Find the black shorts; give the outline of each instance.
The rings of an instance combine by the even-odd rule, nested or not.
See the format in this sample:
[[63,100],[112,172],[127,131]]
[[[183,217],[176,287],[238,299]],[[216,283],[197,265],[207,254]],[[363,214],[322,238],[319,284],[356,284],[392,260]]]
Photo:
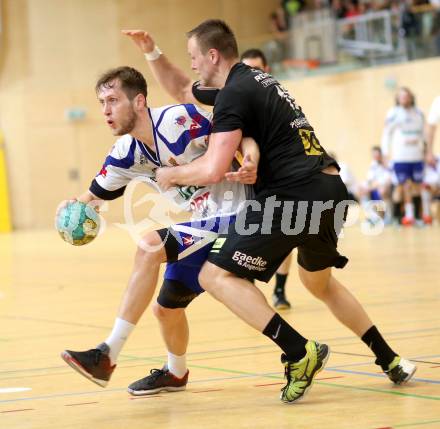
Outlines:
[[289,189],[290,199],[278,198],[274,194],[264,198],[260,196],[256,200],[249,202],[247,208],[237,215],[236,223],[229,226],[228,234],[221,234],[212,247],[208,260],[212,263],[240,277],[253,278],[268,282],[282,262],[294,248],[298,248],[298,264],[308,271],[317,271],[330,267],[344,268],[348,260],[337,251],[338,236],[346,217],[347,208],[350,203],[347,196],[347,190],[339,175],[331,175],[323,173],[317,173],[306,183],[297,188]]
[[171,309],[186,308],[191,302],[194,299],[200,294],[195,292],[186,286],[181,282],[174,280],[164,279],[163,283],[157,298],[157,302],[163,307]]

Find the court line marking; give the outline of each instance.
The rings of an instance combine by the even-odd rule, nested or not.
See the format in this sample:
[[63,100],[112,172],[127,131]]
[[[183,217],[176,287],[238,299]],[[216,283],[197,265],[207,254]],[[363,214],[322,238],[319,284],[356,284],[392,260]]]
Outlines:
[[[70,372],[64,364],[59,366],[16,370],[10,370],[0,371],[0,376],[0,380],[4,380],[25,378],[31,378],[45,376],[43,377],[49,376],[69,374]],[[166,356],[150,357],[144,357],[129,355],[122,355],[126,358],[123,362],[141,361],[162,363]],[[62,370],[58,372],[53,372],[50,374],[38,374],[7,377],[1,376],[3,374],[13,374],[25,372],[31,372],[53,370],[58,370]],[[335,370],[341,368],[371,365],[371,361],[364,362],[326,367],[327,370]],[[408,359],[415,362],[424,362],[419,359],[430,358],[435,358],[440,357],[440,355],[423,355]],[[332,354],[353,355],[361,357],[369,357],[374,358],[374,356],[342,352],[332,350]],[[118,368],[130,368],[143,365],[122,365],[120,363]],[[236,357],[239,355],[235,354],[235,355],[216,357],[212,357],[212,359],[219,358],[217,359],[228,357]],[[253,347],[246,347],[242,348],[236,348],[237,351],[242,349],[245,350]],[[188,359],[188,363],[193,362],[197,359]],[[189,353],[188,356],[194,355],[193,353]],[[272,353],[271,349],[266,353]],[[267,351],[261,352],[260,350],[260,354],[265,353]],[[195,352],[196,355],[202,352]],[[269,346],[274,348],[276,347],[271,345]],[[211,353],[215,351],[210,351],[207,353]],[[423,381],[425,380],[421,379],[419,380]]]
[[28,391],[32,390],[32,388],[26,387],[13,387],[11,388],[0,388],[0,394],[8,393],[12,393]]
[[[191,384],[196,383],[219,381],[246,378],[261,377],[275,379],[281,379],[284,377],[278,373],[249,373],[244,371],[195,365],[188,365],[189,368],[193,367],[201,369],[206,369],[214,371],[230,373],[239,375],[230,377],[212,378],[191,381]],[[323,381],[316,381],[316,384],[318,384],[330,387],[372,392],[386,394],[391,394],[396,396],[409,397],[413,398],[440,401],[440,396],[436,396],[408,393],[395,390],[372,388],[341,384],[331,383]],[[118,392],[127,390],[123,388],[116,388],[118,389],[99,390],[101,391],[74,392],[59,394],[48,395],[4,400],[0,400],[0,403],[18,402],[22,401],[50,399],[54,398],[87,395]]]
[[208,389],[206,390],[190,391],[190,393],[202,393],[213,392],[222,391],[225,389]]
[[75,403],[69,404],[64,404],[64,406],[78,406],[82,405],[95,404],[99,403],[99,401],[94,401],[90,402]]
[[398,424],[394,425],[395,428],[403,427],[418,426],[436,423],[439,423],[440,421],[438,418],[437,420],[421,421],[415,421],[417,422]]
[[24,409],[10,410],[0,411],[0,413],[8,413],[17,412],[26,411],[35,410],[32,408],[26,408],[28,409]]
[[[331,371],[337,372],[344,373],[359,375],[371,376],[372,377],[387,378],[386,374],[368,372],[366,371],[360,371],[348,370],[337,368],[333,368],[329,367],[331,368],[325,368],[326,370]],[[437,380],[422,378],[413,377],[411,380],[415,381],[428,383],[435,384],[440,384],[440,380]]]

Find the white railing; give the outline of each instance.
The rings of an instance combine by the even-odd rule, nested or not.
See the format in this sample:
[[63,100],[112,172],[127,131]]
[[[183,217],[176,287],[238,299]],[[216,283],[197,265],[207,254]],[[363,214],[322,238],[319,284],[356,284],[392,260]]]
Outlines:
[[396,15],[387,10],[382,11],[373,12],[358,16],[336,20],[336,25],[337,43],[338,47],[349,50],[382,52],[389,53],[394,50],[393,38],[392,21]]

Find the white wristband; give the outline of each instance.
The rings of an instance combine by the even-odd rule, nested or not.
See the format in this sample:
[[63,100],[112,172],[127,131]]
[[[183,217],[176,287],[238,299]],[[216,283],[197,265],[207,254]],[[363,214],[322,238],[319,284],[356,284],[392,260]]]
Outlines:
[[154,61],[158,59],[162,53],[162,52],[156,44],[152,52],[146,53],[144,53],[146,60],[150,61]]

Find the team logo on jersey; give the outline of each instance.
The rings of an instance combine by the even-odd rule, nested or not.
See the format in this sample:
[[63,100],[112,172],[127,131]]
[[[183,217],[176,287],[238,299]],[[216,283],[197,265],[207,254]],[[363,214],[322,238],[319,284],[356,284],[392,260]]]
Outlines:
[[[195,120],[197,119],[193,119],[191,124],[190,126],[190,130],[200,129],[201,127],[201,125]],[[199,114],[198,116],[200,116]]]
[[100,171],[99,175],[103,175],[101,176],[106,177],[107,173],[107,170],[105,164]]
[[192,122],[190,126],[189,131],[191,139],[196,139],[198,136],[199,131],[198,130],[202,128],[202,127],[198,121],[200,121],[202,120],[202,116],[199,114],[197,114],[193,116]]
[[208,207],[208,201],[210,194],[210,192],[206,192],[201,195],[195,198],[191,201],[190,206],[193,211],[201,211]]
[[183,116],[180,116],[176,118],[175,119],[175,124],[182,126],[185,126],[187,118],[186,117],[182,115]]
[[168,160],[168,163],[173,166],[179,166],[179,165],[176,160],[172,157],[171,156]]
[[183,239],[183,243],[185,246],[189,246],[193,244],[194,242],[194,238],[191,236],[187,236],[189,237],[182,237]]
[[141,153],[140,156],[139,161],[140,165],[148,164],[147,163],[147,159],[145,155]]

